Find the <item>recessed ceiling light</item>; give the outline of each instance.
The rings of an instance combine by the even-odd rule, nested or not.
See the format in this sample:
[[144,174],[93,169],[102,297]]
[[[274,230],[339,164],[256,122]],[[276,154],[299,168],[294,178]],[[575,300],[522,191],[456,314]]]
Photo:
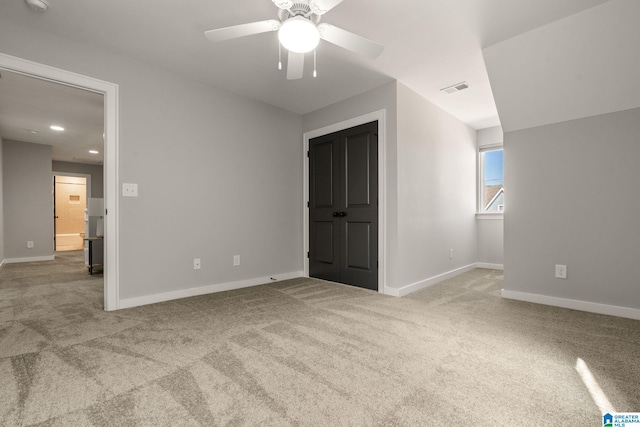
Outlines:
[[52,125],[51,127],[50,125],[50,129],[57,131],[63,131],[65,130],[64,127],[56,125]]
[[28,133],[35,134],[39,133],[38,132],[34,130],[26,129],[25,129]]
[[89,150],[89,153],[94,154],[99,154],[99,151],[95,150]]

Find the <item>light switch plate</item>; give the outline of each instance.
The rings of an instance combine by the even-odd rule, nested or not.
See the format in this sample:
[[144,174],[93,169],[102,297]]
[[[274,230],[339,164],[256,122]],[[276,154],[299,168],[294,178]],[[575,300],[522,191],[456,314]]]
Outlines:
[[123,183],[122,186],[123,197],[138,197],[138,186],[137,184],[127,183]]

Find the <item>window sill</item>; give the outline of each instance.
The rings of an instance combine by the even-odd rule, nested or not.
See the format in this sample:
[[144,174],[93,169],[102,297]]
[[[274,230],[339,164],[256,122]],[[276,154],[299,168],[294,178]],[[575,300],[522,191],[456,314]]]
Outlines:
[[493,213],[476,213],[476,219],[483,220],[503,220],[503,212],[497,212]]

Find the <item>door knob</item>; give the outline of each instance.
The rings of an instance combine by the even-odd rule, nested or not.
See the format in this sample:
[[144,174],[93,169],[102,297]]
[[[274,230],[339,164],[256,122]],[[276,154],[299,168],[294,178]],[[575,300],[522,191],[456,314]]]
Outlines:
[[346,217],[347,215],[347,213],[345,212],[339,212],[338,215],[340,217]]
[[333,212],[332,215],[334,217],[338,217],[340,213],[338,212]]

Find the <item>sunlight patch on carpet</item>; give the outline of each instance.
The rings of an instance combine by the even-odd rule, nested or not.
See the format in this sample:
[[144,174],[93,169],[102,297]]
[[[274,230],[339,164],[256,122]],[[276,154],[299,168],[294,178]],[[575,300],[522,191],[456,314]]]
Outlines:
[[577,358],[575,369],[578,373],[590,394],[596,405],[599,409],[601,413],[614,412],[616,411],[604,392],[601,388],[586,364],[583,359]]

